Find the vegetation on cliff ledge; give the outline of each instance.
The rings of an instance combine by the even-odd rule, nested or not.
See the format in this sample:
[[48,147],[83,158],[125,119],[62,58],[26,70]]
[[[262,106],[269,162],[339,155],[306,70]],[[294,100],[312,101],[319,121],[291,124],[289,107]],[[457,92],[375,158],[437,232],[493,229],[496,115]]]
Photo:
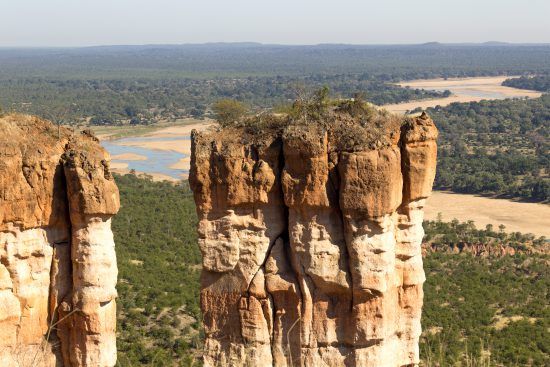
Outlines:
[[[429,108],[427,112],[439,129],[437,174],[434,185],[436,189],[450,190],[461,193],[493,195],[539,202],[550,202],[550,96],[545,95],[540,98],[528,100],[499,100],[452,104],[446,107]],[[318,127],[329,132],[332,141],[340,150],[370,149],[388,145],[393,131],[411,118],[398,116],[365,102],[361,94],[355,94],[354,98],[337,100],[329,98],[328,87],[309,93],[300,90],[294,103],[278,107],[274,113],[246,115],[244,107],[237,101],[225,100],[217,117],[225,134],[236,129],[235,138],[245,135],[250,139],[266,134],[305,133]]]
[[321,135],[327,132],[330,145],[338,150],[345,151],[351,151],[367,149],[376,149],[395,144],[399,139],[400,129],[410,118],[396,115],[366,102],[361,94],[355,94],[354,98],[337,100],[329,98],[329,89],[325,87],[309,93],[305,91],[298,92],[296,100],[291,104],[280,106],[275,113],[270,111],[258,114],[246,113],[244,106],[237,101],[225,99],[216,103],[216,116],[220,127],[212,136],[225,137],[232,136],[236,142],[240,140],[243,144],[250,142],[260,142],[280,137],[299,137],[306,140],[317,139]]

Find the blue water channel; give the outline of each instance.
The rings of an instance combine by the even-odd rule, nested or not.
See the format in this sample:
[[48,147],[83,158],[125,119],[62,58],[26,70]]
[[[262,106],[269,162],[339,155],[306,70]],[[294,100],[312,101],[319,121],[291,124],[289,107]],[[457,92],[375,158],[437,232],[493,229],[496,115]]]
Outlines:
[[189,172],[187,170],[175,169],[169,167],[185,157],[187,155],[174,151],[167,151],[151,149],[140,147],[121,145],[127,142],[165,141],[187,140],[191,137],[180,136],[176,138],[140,137],[126,138],[108,141],[101,141],[102,146],[113,156],[128,153],[136,154],[147,157],[147,160],[131,160],[117,159],[113,161],[127,163],[129,170],[133,169],[140,172],[149,173],[160,173],[178,179],[182,179],[181,175]]

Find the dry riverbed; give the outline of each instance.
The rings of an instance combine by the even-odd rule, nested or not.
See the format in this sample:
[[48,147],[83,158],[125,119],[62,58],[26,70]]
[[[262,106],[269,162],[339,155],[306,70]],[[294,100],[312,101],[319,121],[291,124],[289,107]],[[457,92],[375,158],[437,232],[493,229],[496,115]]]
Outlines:
[[425,210],[425,219],[436,220],[439,212],[441,213],[443,221],[450,221],[456,218],[462,222],[473,220],[477,229],[484,229],[487,224],[492,224],[496,231],[501,223],[506,227],[505,232],[514,232],[531,233],[537,236],[544,236],[550,239],[550,205],[534,203],[516,202],[504,199],[494,199],[474,195],[450,193],[451,192],[434,191],[428,200]]
[[446,106],[457,101],[461,103],[495,99],[518,98],[537,98],[541,96],[541,92],[513,88],[500,85],[505,80],[513,77],[509,76],[497,76],[494,77],[459,78],[416,80],[399,83],[397,84],[402,87],[409,87],[415,89],[437,90],[440,91],[450,90],[452,95],[446,98],[430,99],[418,101],[413,101],[396,104],[384,105],[383,107],[395,113],[404,113],[419,107],[426,108],[439,106]]
[[[131,129],[105,129],[101,131],[99,135],[100,139],[109,141],[109,143],[119,146],[124,146],[145,149],[151,151],[175,152],[184,157],[169,165],[168,168],[183,171],[178,178],[159,172],[144,172],[136,169],[136,174],[145,173],[153,177],[154,180],[163,180],[176,181],[187,178],[186,172],[189,170],[191,149],[190,134],[193,129],[200,130],[208,129],[214,123],[210,120],[188,120],[186,123],[168,126],[162,124],[154,126],[150,126],[147,130],[138,130],[134,136]],[[124,174],[130,172],[129,162],[136,161],[143,161],[148,159],[146,155],[131,153],[116,154],[112,156],[111,166],[114,172]],[[122,139],[112,139],[114,135],[125,137]],[[144,139],[126,139],[138,136]]]

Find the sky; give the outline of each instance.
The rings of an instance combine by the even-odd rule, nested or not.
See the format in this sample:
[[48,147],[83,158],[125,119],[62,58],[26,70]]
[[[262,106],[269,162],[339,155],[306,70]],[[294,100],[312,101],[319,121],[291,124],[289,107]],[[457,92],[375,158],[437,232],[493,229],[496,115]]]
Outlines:
[[117,45],[126,44],[171,44],[221,42],[252,42],[288,44],[346,43],[351,44],[405,44],[437,41],[447,43],[496,41],[530,43],[550,43],[550,0],[295,0],[56,0],[0,0],[0,47]]

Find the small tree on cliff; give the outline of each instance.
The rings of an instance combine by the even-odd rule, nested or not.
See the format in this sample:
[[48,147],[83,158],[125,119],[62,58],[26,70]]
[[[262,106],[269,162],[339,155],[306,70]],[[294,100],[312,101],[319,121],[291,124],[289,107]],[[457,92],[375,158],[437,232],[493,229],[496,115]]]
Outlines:
[[330,103],[329,94],[329,88],[325,86],[311,93],[306,91],[305,87],[298,85],[295,90],[296,98],[289,112],[294,119],[301,119],[307,122],[311,120],[314,121],[318,121],[324,117],[328,109]]
[[238,121],[246,114],[247,110],[246,106],[242,103],[236,100],[232,99],[221,99],[214,103],[212,107],[215,114],[215,118],[222,127],[225,127],[229,125]]

